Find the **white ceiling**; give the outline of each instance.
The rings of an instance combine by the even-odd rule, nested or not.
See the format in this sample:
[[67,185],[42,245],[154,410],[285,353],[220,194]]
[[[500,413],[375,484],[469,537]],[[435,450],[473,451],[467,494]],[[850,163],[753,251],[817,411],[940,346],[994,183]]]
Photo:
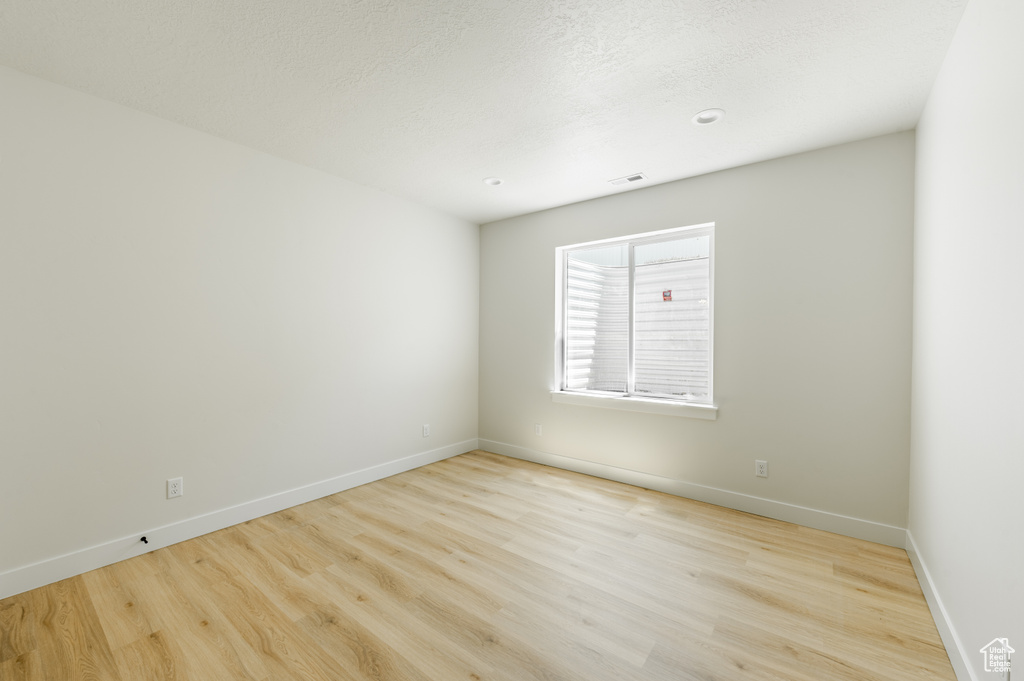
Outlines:
[[[967,0],[0,0],[0,63],[10,67],[392,193],[479,223],[627,190],[606,181],[642,170],[655,184],[797,152],[914,127]],[[727,110],[724,121],[700,129],[689,122],[695,112],[711,106]],[[491,175],[506,180],[493,188],[480,181]]]

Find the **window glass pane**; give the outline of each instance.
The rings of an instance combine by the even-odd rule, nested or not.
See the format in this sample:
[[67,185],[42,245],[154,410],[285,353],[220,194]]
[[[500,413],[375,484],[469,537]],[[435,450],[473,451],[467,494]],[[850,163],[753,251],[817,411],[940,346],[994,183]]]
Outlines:
[[635,393],[672,396],[697,402],[709,400],[710,302],[709,237],[703,236],[641,245],[635,247],[634,350]]
[[613,246],[567,252],[566,279],[565,360],[565,388],[569,390],[590,390],[626,392],[627,386],[629,314],[628,271],[628,245],[621,244]]
[[628,267],[628,248],[626,244],[619,244],[603,247],[569,251],[568,256],[569,259],[608,267]]

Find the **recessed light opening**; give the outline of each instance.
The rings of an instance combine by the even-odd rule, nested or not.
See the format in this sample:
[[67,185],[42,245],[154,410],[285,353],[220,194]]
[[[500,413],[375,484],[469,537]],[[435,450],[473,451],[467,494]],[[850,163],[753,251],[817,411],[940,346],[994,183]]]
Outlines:
[[700,111],[692,117],[692,122],[697,125],[707,125],[712,124],[722,119],[725,114],[725,110],[718,108],[711,108]]

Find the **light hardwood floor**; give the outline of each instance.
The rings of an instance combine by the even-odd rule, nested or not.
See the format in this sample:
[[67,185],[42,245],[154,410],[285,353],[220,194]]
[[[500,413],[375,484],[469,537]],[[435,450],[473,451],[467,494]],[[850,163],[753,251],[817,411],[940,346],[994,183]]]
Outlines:
[[771,680],[956,680],[904,551],[482,452],[473,452],[192,540],[0,601],[0,680],[132,680],[180,679],[476,681]]

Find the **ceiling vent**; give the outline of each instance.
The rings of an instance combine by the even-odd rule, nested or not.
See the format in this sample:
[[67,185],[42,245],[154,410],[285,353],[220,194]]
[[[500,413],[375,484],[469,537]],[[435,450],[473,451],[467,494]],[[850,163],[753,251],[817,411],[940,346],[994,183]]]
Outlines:
[[627,176],[615,179],[609,180],[609,184],[617,186],[620,185],[630,184],[647,180],[648,179],[646,175],[642,173],[636,173]]

